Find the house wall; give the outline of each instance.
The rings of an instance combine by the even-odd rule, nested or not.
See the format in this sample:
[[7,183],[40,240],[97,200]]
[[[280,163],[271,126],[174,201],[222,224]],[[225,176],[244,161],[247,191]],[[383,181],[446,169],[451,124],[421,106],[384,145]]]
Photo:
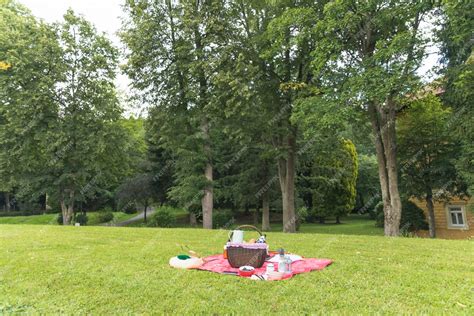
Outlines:
[[[463,239],[474,238],[474,198],[468,199],[461,199],[456,197],[451,199],[449,202],[435,202],[434,206],[436,233],[436,238],[455,239]],[[463,205],[468,227],[464,229],[448,227],[448,216],[447,209],[448,205]],[[428,219],[426,201],[414,199],[412,201],[423,210]],[[429,235],[428,231],[420,231],[416,234],[423,237],[428,237]]]

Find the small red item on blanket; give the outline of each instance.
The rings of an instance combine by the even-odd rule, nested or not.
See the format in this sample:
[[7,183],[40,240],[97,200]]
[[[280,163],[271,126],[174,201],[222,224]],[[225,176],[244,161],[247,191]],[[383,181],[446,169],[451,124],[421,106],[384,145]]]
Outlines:
[[[303,258],[302,260],[294,261],[292,264],[292,273],[284,276],[283,279],[291,278],[293,276],[297,274],[304,273],[316,270],[321,270],[332,263],[333,261],[329,259]],[[219,254],[203,258],[204,264],[196,269],[207,271],[223,274],[230,274],[227,272],[236,272],[238,275],[238,268],[234,268],[230,266],[227,259],[224,258],[222,254]],[[255,275],[263,275],[266,271],[266,267],[270,262],[265,262],[262,267],[255,269]]]

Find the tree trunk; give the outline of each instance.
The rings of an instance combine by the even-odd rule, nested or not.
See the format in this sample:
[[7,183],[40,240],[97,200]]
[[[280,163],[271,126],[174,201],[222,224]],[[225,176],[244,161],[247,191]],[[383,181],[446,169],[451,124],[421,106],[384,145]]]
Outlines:
[[[197,68],[197,77],[199,84],[199,96],[198,103],[202,114],[201,128],[204,144],[204,153],[207,160],[204,172],[207,183],[204,189],[204,194],[201,201],[203,217],[203,228],[208,229],[212,229],[213,197],[213,166],[211,160],[211,142],[209,130],[210,130],[209,122],[205,112],[205,107],[207,100],[208,102],[207,93],[208,83],[205,74],[205,70],[201,64]],[[197,61],[201,62],[200,58],[205,55],[202,42],[202,35],[198,25],[196,24],[193,30],[195,48],[197,53],[196,57]],[[197,15],[201,9],[201,1],[196,1],[196,13]]]
[[147,212],[148,204],[147,200],[144,204],[144,223],[147,223]]
[[384,225],[384,232],[386,236],[398,236],[401,214],[401,203],[398,188],[398,182],[396,158],[395,107],[392,101],[388,100],[387,105],[378,110],[374,103],[369,103],[368,110],[374,136],[374,142],[375,146],[379,172],[379,178],[384,209],[384,214],[385,218]]
[[388,180],[388,186],[390,197],[390,211],[387,218],[388,227],[386,231],[386,235],[391,236],[398,236],[401,217],[401,201],[398,186],[398,179],[397,160],[395,120],[396,118],[396,106],[393,100],[389,97],[386,102],[386,106],[381,108],[381,114],[386,127],[382,131],[387,168]]
[[429,190],[429,191],[426,196],[426,204],[428,212],[429,233],[431,239],[436,237],[435,217],[434,212],[434,207],[432,197],[432,190]]
[[282,195],[283,217],[283,232],[290,233],[296,232],[296,220],[297,220],[295,212],[295,180],[296,146],[296,140],[293,134],[287,138],[288,154],[286,159],[280,157],[278,164],[278,168],[279,178]]
[[213,225],[212,220],[213,220],[212,216],[213,212],[213,187],[212,183],[213,179],[213,170],[212,163],[208,162],[205,169],[205,177],[208,182],[204,189],[204,195],[202,199],[203,226],[203,228],[208,229],[212,229]]
[[10,193],[8,192],[4,192],[5,206],[6,213],[7,211],[8,213],[11,209]]
[[264,231],[268,231],[271,229],[270,224],[270,216],[269,211],[270,213],[270,207],[269,194],[268,190],[265,190],[262,197],[262,230]]
[[69,193],[69,197],[67,199],[65,196],[65,192],[62,193],[60,203],[62,212],[63,220],[63,225],[69,225],[71,222],[73,217],[74,211],[74,191],[70,189]]
[[340,220],[340,216],[336,216],[336,224],[341,224]]
[[258,226],[259,222],[259,208],[258,205],[255,209],[255,211],[253,213],[253,222],[254,226]]

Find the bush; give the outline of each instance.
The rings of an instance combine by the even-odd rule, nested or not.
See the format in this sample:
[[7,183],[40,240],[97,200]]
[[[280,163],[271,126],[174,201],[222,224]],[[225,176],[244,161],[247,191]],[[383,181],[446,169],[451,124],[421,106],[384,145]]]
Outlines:
[[229,211],[216,211],[214,212],[213,213],[213,227],[214,229],[221,228],[228,228],[233,222],[234,224],[234,219],[232,213]]
[[428,229],[428,224],[424,213],[422,209],[417,206],[417,205],[410,201],[401,202],[403,206],[400,227],[401,231],[411,231],[409,232],[420,230],[424,230]]
[[75,224],[76,223],[80,223],[81,226],[87,225],[88,219],[87,215],[83,214],[84,213],[79,213],[78,215],[77,213],[74,219]]
[[57,217],[57,222],[59,225],[63,225],[63,217],[62,213],[59,213]]
[[123,207],[122,211],[127,214],[133,214],[137,213],[137,209],[135,204],[133,203],[129,203],[127,204]]
[[176,225],[176,216],[169,211],[168,209],[164,208],[159,210],[151,216],[151,218],[148,224],[149,227],[172,227]]
[[370,217],[375,219],[376,221],[376,226],[379,227],[384,227],[384,219],[383,202],[379,202],[374,208],[370,213],[374,215],[372,215]]
[[100,223],[106,223],[111,221],[114,219],[114,215],[112,211],[107,210],[99,212],[98,217],[99,224]]
[[28,216],[37,215],[41,215],[45,213],[45,211],[13,211],[13,210],[8,212],[4,211],[0,212],[0,217],[6,217],[23,216]]
[[309,212],[307,207],[303,206],[303,207],[298,208],[296,212],[297,217],[296,224],[296,230],[299,231],[300,227],[301,224],[306,222],[308,217],[309,217]]
[[[407,232],[412,232],[414,231],[428,229],[428,223],[426,222],[426,218],[422,209],[420,209],[417,205],[410,201],[402,201],[402,211],[400,223],[400,229],[402,233]],[[376,205],[373,211],[376,215],[376,227],[384,227],[384,220],[383,203],[381,202]]]

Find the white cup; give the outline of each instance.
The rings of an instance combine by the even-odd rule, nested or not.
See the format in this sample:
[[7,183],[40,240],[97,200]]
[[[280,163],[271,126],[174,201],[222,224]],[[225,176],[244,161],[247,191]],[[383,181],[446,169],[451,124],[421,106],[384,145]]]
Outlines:
[[244,231],[240,230],[234,230],[233,232],[232,230],[232,234],[231,241],[233,243],[242,243],[244,239]]

